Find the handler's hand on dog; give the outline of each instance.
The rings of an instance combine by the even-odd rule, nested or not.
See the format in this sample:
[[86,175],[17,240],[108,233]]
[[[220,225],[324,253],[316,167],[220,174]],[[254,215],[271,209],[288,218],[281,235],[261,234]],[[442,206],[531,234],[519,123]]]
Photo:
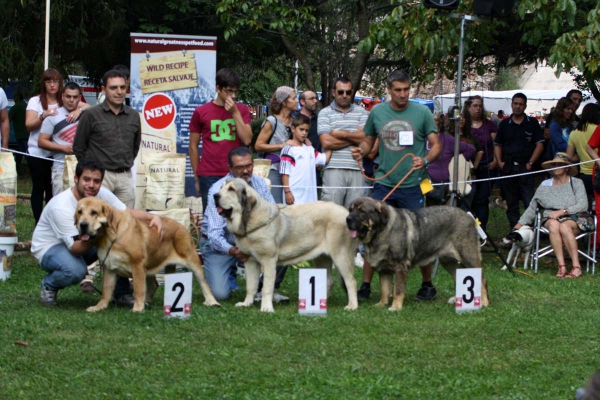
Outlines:
[[162,241],[164,237],[165,229],[162,221],[159,216],[154,215],[150,221],[149,226],[150,228],[155,227],[156,227],[159,237],[160,240]]
[[235,257],[240,261],[244,262],[248,260],[250,256],[242,252],[235,246],[234,246],[230,248],[229,253],[231,255]]

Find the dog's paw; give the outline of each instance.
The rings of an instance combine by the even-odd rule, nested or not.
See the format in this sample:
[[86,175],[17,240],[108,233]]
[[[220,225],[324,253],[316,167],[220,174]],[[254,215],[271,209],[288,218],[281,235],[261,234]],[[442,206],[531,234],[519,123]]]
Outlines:
[[348,305],[343,309],[351,311],[352,310],[356,310],[358,307],[358,305]]
[[101,311],[107,307],[95,306],[91,306],[86,309],[87,312],[93,313]]
[[246,301],[242,302],[239,302],[234,305],[237,307],[248,307],[252,305],[254,303],[252,302],[249,303]]
[[456,299],[453,295],[453,297],[450,297],[448,301],[448,304],[450,304],[454,305],[456,301]]
[[388,304],[387,302],[383,302],[381,301],[377,303],[374,306],[376,307],[383,308],[387,306]]
[[272,313],[274,312],[274,309],[272,304],[270,305],[268,305],[264,304],[266,305],[261,305],[261,312],[265,312]]
[[212,307],[218,307],[222,306],[215,300],[211,301],[206,301],[203,303],[205,306]]
[[138,307],[134,306],[132,309],[132,312],[135,313],[139,313],[144,312],[144,306]]
[[502,271],[506,271],[508,268],[505,264],[501,269]]
[[388,310],[389,311],[393,312],[397,311],[401,311],[402,308],[401,307],[397,307],[391,306],[393,307],[389,307]]

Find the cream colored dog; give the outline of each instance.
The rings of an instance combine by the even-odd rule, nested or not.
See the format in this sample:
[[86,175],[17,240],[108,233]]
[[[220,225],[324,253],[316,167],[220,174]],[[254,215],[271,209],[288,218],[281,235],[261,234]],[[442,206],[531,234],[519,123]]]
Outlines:
[[183,225],[169,218],[161,217],[165,230],[163,240],[160,240],[155,229],[150,229],[147,225],[133,217],[129,212],[117,210],[105,202],[95,197],[87,197],[78,202],[75,217],[75,224],[80,234],[81,240],[95,240],[98,257],[104,265],[104,279],[102,297],[98,304],[87,309],[88,312],[96,312],[106,309],[113,295],[117,275],[133,278],[134,300],[133,312],[140,312],[144,310],[144,301],[150,300],[156,289],[156,285],[147,286],[147,275],[152,276],[167,265],[185,267],[193,271],[202,289],[205,300],[204,305],[215,306],[219,305],[205,279],[204,272],[193,243],[192,237]]
[[329,202],[318,202],[280,207],[261,198],[256,191],[243,180],[238,178],[226,182],[215,196],[215,204],[220,215],[226,219],[228,230],[235,236],[237,247],[250,256],[246,264],[247,293],[244,301],[235,306],[251,306],[257,291],[261,266],[264,276],[261,305],[261,312],[273,312],[272,299],[277,265],[287,265],[314,259],[317,267],[328,269],[328,285],[330,290],[333,284],[331,273],[332,260],[343,279],[347,289],[349,302],[345,309],[352,310],[358,308],[356,282],[354,276],[354,257],[357,241],[351,238],[345,222],[349,212],[343,207]]

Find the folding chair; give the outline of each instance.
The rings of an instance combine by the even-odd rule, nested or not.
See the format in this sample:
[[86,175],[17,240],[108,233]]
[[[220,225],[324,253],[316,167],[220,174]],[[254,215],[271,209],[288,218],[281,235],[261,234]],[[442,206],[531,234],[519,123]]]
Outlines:
[[[541,234],[549,235],[549,231],[545,227],[541,225],[543,209],[539,208],[536,211],[536,215],[534,223],[534,229],[535,237],[534,250],[531,259],[531,267],[537,275],[539,259],[554,252],[553,248],[550,244],[540,249],[540,238]],[[595,273],[596,257],[595,253],[596,233],[596,228],[591,232],[582,232],[576,236],[576,240],[580,242],[582,238],[584,243],[578,243],[578,252],[586,261],[586,273],[590,273],[590,267],[593,275]],[[596,215],[593,213],[594,225],[597,228],[597,222]],[[581,244],[583,248],[587,248],[587,252],[583,252]]]

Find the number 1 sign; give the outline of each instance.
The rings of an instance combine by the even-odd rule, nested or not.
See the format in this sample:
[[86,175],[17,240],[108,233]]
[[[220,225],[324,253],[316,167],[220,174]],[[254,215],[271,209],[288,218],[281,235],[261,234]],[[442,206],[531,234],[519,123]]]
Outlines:
[[456,287],[455,308],[457,313],[468,311],[472,311],[481,309],[481,292],[482,270],[479,268],[472,268],[468,269],[456,269]]
[[191,315],[192,299],[192,290],[193,280],[191,271],[186,273],[168,274],[165,275],[164,295],[164,305],[163,310],[164,316],[169,317],[187,318]]
[[299,271],[299,296],[298,307],[300,315],[327,315],[327,269],[315,269],[301,268]]

